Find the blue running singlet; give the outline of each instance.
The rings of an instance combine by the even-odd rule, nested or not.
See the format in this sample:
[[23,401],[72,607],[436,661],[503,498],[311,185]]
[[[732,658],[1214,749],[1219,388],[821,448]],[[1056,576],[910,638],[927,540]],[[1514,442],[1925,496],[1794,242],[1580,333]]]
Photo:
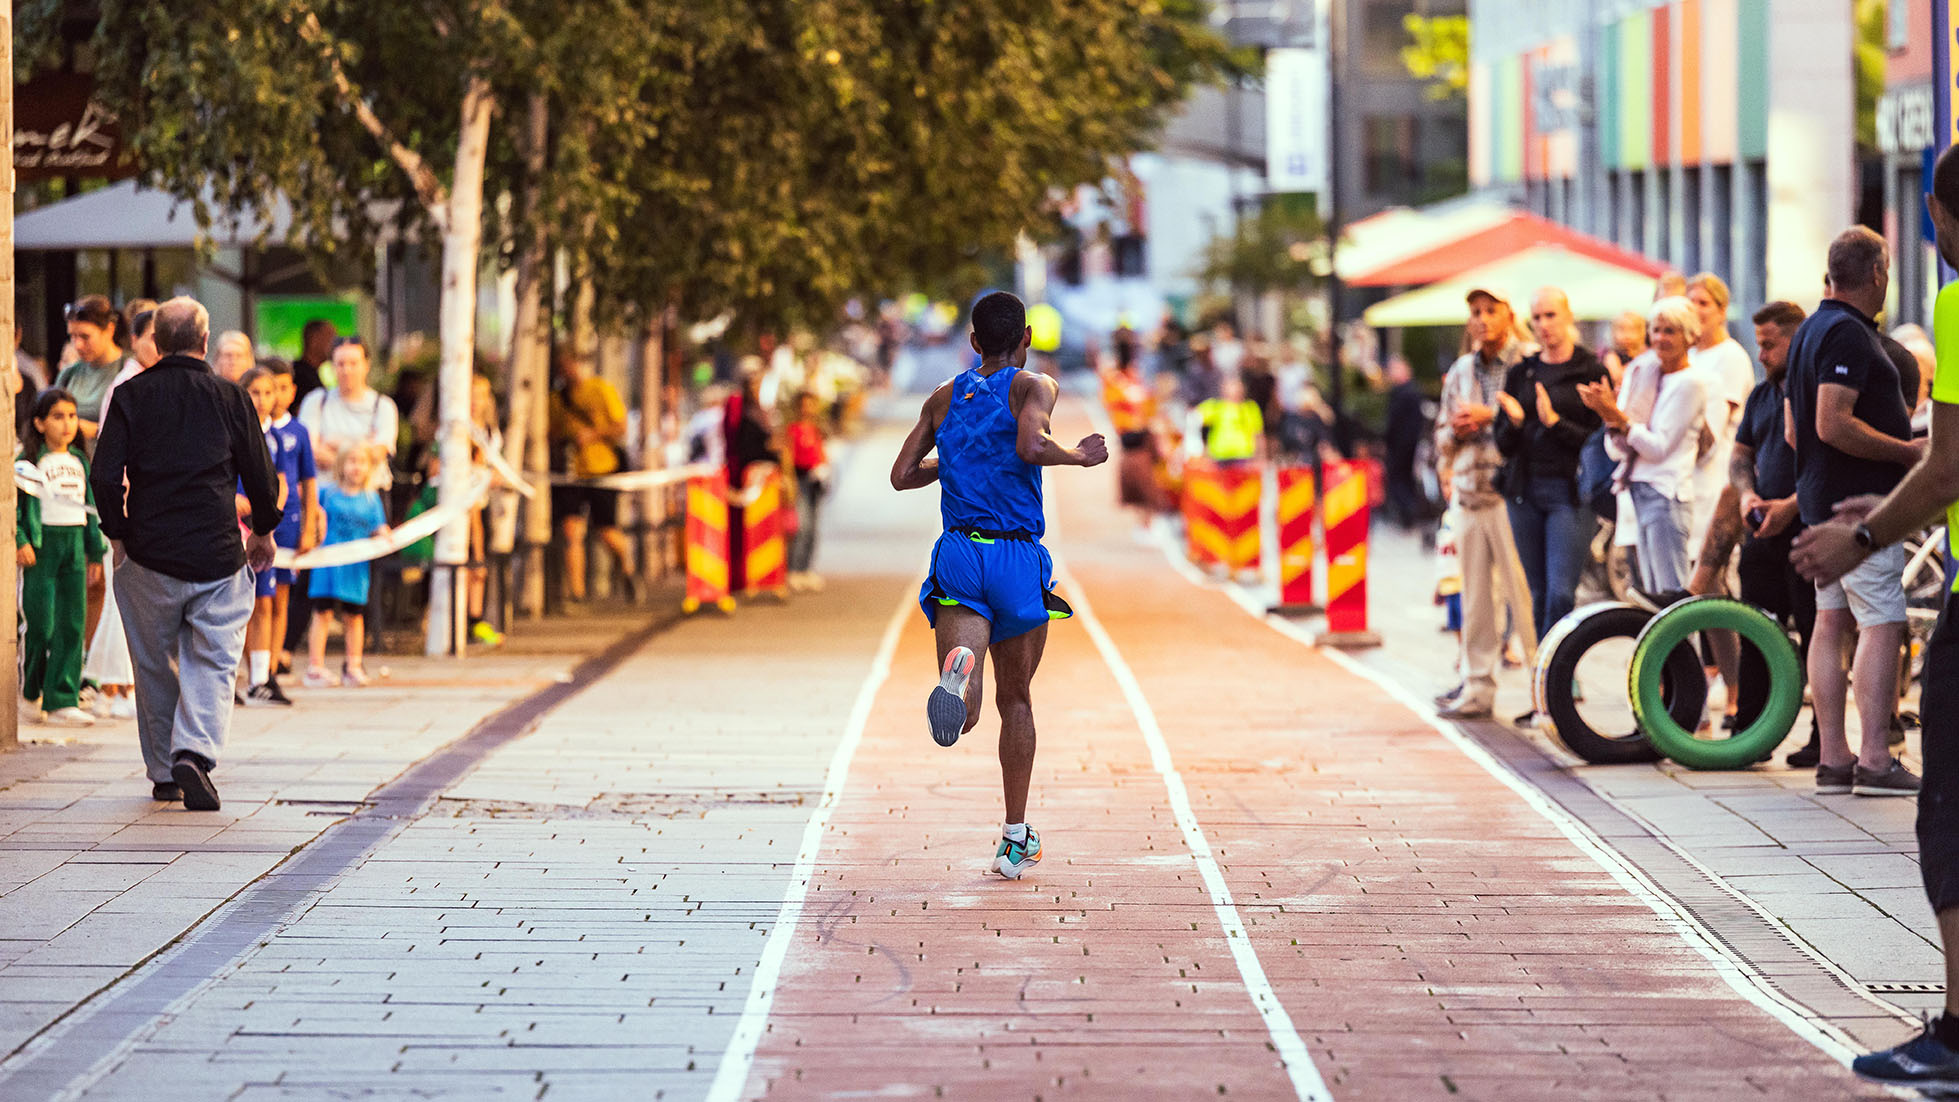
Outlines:
[[931,569],[920,595],[920,607],[933,625],[942,607],[963,606],[986,618],[991,623],[991,642],[997,643],[1071,614],[1066,603],[1052,593],[1052,559],[1038,541],[1045,531],[1041,468],[1021,459],[1017,451],[1018,421],[1011,404],[1011,388],[1021,369],[1010,366],[988,377],[970,369],[954,379],[950,405],[936,432],[944,532],[933,548]]
[[969,369],[954,380],[950,406],[936,433],[944,528],[1024,532],[1037,539],[1045,532],[1041,468],[1020,458],[1017,451],[1018,424],[1010,400],[1013,383],[1022,369],[1009,366],[988,377]]

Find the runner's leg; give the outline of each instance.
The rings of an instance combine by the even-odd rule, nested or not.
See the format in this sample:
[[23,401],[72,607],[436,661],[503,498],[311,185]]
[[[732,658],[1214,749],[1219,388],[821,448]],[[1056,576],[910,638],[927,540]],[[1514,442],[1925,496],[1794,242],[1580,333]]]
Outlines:
[[1049,625],[1041,624],[1030,631],[993,645],[996,673],[996,704],[1002,724],[999,746],[1005,803],[1005,823],[1026,823],[1026,806],[1036,746],[1036,733],[1031,700],[1031,681],[1043,656]]
[[970,732],[977,723],[983,699],[983,673],[991,630],[991,623],[972,609],[959,605],[944,606],[938,611],[935,628],[937,661],[935,672],[943,671],[946,657],[955,647],[966,647],[975,655],[975,664],[967,683],[965,696],[966,718],[960,733]]

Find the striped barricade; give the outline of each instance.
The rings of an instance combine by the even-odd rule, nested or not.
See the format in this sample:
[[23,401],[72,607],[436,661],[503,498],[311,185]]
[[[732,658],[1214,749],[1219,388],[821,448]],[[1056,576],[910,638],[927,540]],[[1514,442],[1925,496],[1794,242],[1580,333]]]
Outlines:
[[786,562],[786,541],[784,532],[782,478],[779,468],[758,465],[751,468],[748,490],[743,500],[745,585],[747,594],[770,594],[780,598],[788,597]]
[[685,533],[686,592],[682,604],[683,612],[691,614],[710,603],[725,612],[733,612],[735,603],[729,589],[728,489],[725,474],[717,472],[690,477],[687,481]]
[[1254,466],[1218,467],[1210,464],[1187,471],[1186,492],[1193,509],[1191,539],[1198,553],[1192,559],[1202,565],[1218,564],[1233,572],[1255,569],[1259,565],[1261,551],[1259,509],[1262,486],[1261,472]]
[[1279,562],[1279,604],[1270,611],[1286,614],[1297,614],[1315,610],[1313,576],[1315,553],[1314,527],[1316,519],[1317,487],[1311,467],[1282,467],[1276,471],[1277,499],[1276,510]]
[[1379,646],[1380,637],[1368,629],[1367,589],[1369,510],[1369,479],[1364,464],[1342,462],[1325,464],[1326,487],[1321,503],[1328,562],[1326,612],[1328,629],[1317,638],[1320,644],[1343,647]]

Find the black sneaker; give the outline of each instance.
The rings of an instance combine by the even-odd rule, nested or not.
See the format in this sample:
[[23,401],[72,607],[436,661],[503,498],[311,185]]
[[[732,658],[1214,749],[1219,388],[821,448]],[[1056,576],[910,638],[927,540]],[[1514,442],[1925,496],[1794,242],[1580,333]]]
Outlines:
[[249,690],[245,697],[246,706],[276,706],[291,707],[293,703],[273,680],[268,681]]
[[1852,791],[1856,775],[1859,769],[1854,763],[1840,767],[1831,767],[1820,763],[1816,766],[1815,779],[1815,791],[1817,795],[1837,795],[1848,794]]
[[1921,1034],[1891,1049],[1866,1054],[1853,1059],[1852,1069],[1858,1076],[1871,1081],[1938,1092],[1959,1091],[1959,1055],[1937,1038],[1935,1025],[1929,1023]]
[[161,802],[172,803],[182,802],[183,796],[182,789],[175,783],[167,782],[153,783],[152,796],[153,800]]
[[1785,759],[1785,764],[1792,768],[1813,768],[1820,763],[1820,738],[1813,729],[1809,741],[1801,748],[1789,754]]
[[172,768],[173,778],[182,791],[185,809],[195,811],[215,811],[221,809],[221,801],[217,791],[209,776],[209,766],[197,755],[188,751],[181,751],[175,757]]
[[1869,770],[1859,765],[1855,767],[1853,785],[1851,790],[1854,795],[1868,797],[1916,795],[1920,789],[1920,778],[1905,767],[1899,759],[1893,756],[1887,768],[1880,770]]

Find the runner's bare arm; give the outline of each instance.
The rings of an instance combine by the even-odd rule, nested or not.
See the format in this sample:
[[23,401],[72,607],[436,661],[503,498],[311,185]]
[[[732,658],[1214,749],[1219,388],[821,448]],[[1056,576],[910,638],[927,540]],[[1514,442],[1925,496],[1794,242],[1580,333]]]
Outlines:
[[1099,433],[1084,437],[1075,448],[1063,447],[1052,435],[1050,429],[1051,416],[1058,396],[1058,385],[1045,375],[1024,372],[1014,380],[1015,389],[1021,391],[1017,416],[1018,426],[1017,451],[1022,461],[1041,466],[1073,465],[1091,467],[1106,461],[1108,457],[1107,443]]
[[893,466],[890,478],[893,488],[900,491],[927,487],[938,480],[938,460],[927,456],[936,448],[936,428],[949,402],[950,382],[937,388],[923,405],[919,419],[905,441]]

